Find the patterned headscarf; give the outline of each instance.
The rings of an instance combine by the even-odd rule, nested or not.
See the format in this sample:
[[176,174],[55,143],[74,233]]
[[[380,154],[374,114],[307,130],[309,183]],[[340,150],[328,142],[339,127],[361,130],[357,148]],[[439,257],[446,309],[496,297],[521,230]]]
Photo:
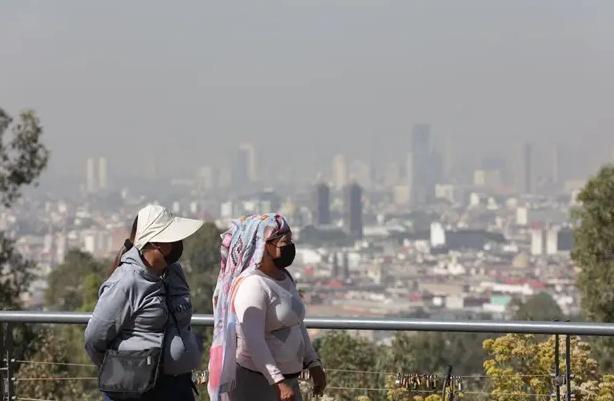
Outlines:
[[263,257],[266,242],[291,232],[288,223],[281,215],[270,213],[263,215],[254,215],[233,221],[229,230],[222,234],[221,255],[221,266],[213,298],[214,320],[214,331],[212,344],[210,350],[208,389],[211,401],[220,401],[223,394],[231,390],[235,386],[236,355],[236,325],[237,319],[233,304],[234,294],[239,284],[243,279],[256,271]]

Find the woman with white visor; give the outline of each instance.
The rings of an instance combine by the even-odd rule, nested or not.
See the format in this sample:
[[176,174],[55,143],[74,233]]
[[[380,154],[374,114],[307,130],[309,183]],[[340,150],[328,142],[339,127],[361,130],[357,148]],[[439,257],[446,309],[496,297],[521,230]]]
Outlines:
[[99,368],[99,384],[105,401],[125,400],[152,401],[163,400],[194,401],[190,371],[198,366],[201,354],[190,326],[192,311],[189,290],[183,271],[178,263],[183,249],[182,241],[196,232],[203,225],[202,221],[175,217],[168,209],[155,205],[149,205],[139,211],[131,235],[120,252],[110,275],[99,290],[99,299],[85,333],[85,348],[91,359]]

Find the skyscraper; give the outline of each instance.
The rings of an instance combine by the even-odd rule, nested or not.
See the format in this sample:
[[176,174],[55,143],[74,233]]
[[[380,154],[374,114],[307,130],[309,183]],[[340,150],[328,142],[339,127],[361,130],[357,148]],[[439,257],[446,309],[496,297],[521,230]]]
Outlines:
[[355,239],[363,239],[363,219],[362,190],[361,186],[356,183],[352,183],[346,188],[345,205],[345,224],[347,232]]
[[315,195],[315,209],[316,225],[327,225],[331,224],[330,201],[330,187],[325,183],[321,183],[316,186]]
[[256,149],[252,144],[248,143],[244,143],[239,146],[240,151],[245,154],[246,166],[246,171],[248,180],[252,183],[257,181],[258,177],[257,168],[256,153]]
[[417,205],[426,203],[433,195],[435,186],[431,160],[432,160],[430,146],[430,125],[426,124],[417,124],[413,127],[411,141],[411,154],[409,160],[408,170],[411,190],[411,200],[412,204]]
[[197,180],[197,187],[202,191],[206,191],[211,190],[215,188],[215,180],[214,171],[213,167],[209,166],[203,166],[198,169],[196,176]]
[[108,188],[108,166],[107,159],[104,157],[100,157],[98,161],[98,189],[102,191],[106,191]]
[[532,162],[533,154],[533,148],[531,144],[527,142],[523,147],[523,158],[522,156],[523,164],[523,187],[524,193],[529,194],[533,193],[534,190],[533,185],[533,166]]
[[255,150],[251,144],[241,144],[235,154],[232,166],[232,185],[234,189],[242,193],[250,191],[253,183],[256,177],[256,171]]
[[96,167],[94,158],[88,158],[86,164],[86,190],[88,193],[92,193],[96,192],[97,188],[96,181]]
[[339,190],[344,188],[347,183],[347,164],[346,159],[344,155],[339,154],[335,156],[333,160],[332,173],[333,182],[335,189]]

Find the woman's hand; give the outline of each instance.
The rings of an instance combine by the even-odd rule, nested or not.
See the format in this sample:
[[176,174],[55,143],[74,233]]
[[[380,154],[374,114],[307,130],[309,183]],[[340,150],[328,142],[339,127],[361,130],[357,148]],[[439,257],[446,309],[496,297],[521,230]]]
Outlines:
[[277,392],[278,397],[280,401],[295,401],[295,392],[294,388],[290,385],[285,381],[285,380],[275,384],[275,388]]
[[309,368],[311,378],[312,378],[314,386],[314,395],[323,395],[325,389],[327,384],[326,379],[326,374],[321,366],[316,366],[310,369]]

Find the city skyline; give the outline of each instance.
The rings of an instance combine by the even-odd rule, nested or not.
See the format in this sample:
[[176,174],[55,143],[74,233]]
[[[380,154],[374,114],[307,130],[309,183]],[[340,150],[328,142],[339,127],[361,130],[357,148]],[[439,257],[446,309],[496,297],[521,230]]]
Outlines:
[[[614,5],[603,2],[562,2],[547,7],[527,0],[493,6],[487,0],[471,0],[465,3],[369,2],[354,7],[341,0],[329,2],[267,1],[259,7],[248,5],[186,3],[184,10],[157,3],[122,4],[123,14],[117,16],[113,2],[78,8],[65,1],[54,5],[32,1],[6,3],[0,16],[0,44],[4,72],[0,77],[4,108],[13,114],[30,107],[40,115],[53,156],[46,177],[54,184],[79,179],[84,154],[105,154],[118,176],[146,177],[151,171],[151,162],[129,163],[134,154],[156,160],[158,176],[184,177],[202,165],[224,166],[240,143],[251,142],[262,155],[265,171],[289,170],[288,177],[311,177],[336,154],[373,164],[389,158],[405,159],[412,125],[428,121],[439,147],[452,152],[457,164],[470,163],[481,157],[503,157],[516,163],[522,142],[547,150],[560,143],[575,152],[563,162],[581,179],[611,157],[614,146],[614,120],[608,108],[611,86],[609,74],[614,65],[611,18],[614,14]],[[233,26],[220,23],[232,15]]]

